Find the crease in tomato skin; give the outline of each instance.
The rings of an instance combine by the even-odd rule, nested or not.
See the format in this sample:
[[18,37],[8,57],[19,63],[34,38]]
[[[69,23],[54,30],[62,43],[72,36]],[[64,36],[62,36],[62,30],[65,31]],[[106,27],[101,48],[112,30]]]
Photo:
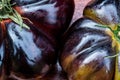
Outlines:
[[119,35],[120,31],[120,27],[119,24],[114,24],[110,25],[96,25],[96,26],[105,28],[106,32],[105,30],[106,34],[109,34],[107,35],[111,36],[112,40],[112,47],[115,48],[116,46],[116,55],[112,56],[108,56],[109,58],[112,57],[110,58],[114,57],[119,56],[120,46],[120,39]]
[[[47,2],[43,4],[39,5],[40,7],[41,8],[33,12],[31,12],[32,10],[29,11],[27,10],[28,12],[25,11],[27,8],[27,5],[31,5],[29,2],[28,4],[26,0],[25,2],[27,3],[24,5],[18,6],[14,6],[15,9],[22,15],[23,19],[26,18],[32,22],[33,23],[29,25],[33,25],[33,27],[36,27],[39,31],[44,33],[53,43],[56,42],[56,39],[58,44],[60,43],[57,41],[60,41],[60,36],[62,35],[69,24],[71,19],[70,20],[71,16],[66,16],[70,14],[71,15],[74,11],[72,10],[73,9],[73,5],[72,0],[70,1],[65,1],[63,0],[63,2],[59,1],[50,1],[50,2],[47,0],[48,2]],[[51,17],[49,18],[54,18],[54,16],[52,15],[53,17],[52,17],[47,14],[52,14],[55,13],[56,17],[55,22],[57,22],[53,24],[52,22],[51,24],[51,21],[47,20],[46,22],[47,17],[48,18],[47,16]],[[49,2],[49,5],[51,7],[46,7],[44,5]],[[33,7],[33,9],[36,5],[32,6],[29,7]],[[52,20],[53,23],[55,21]],[[30,10],[31,8],[28,7]],[[70,8],[71,8],[71,10],[69,10]],[[28,23],[29,22],[25,23],[28,24]],[[34,5],[36,2],[35,0],[35,2]],[[19,2],[18,4],[20,4]],[[69,2],[69,6],[68,4]],[[45,11],[44,9],[45,8]],[[61,13],[62,12],[64,13]]]
[[[101,18],[99,19],[105,23],[102,25],[106,25],[113,30],[115,30],[118,26],[120,22],[120,18],[118,17],[120,17],[119,10],[120,10],[119,5],[120,5],[119,0],[101,0],[101,2],[97,1],[93,1],[92,3],[92,0],[90,5],[89,5],[85,8],[86,10],[84,10],[84,16],[90,17],[89,13],[88,12],[89,12],[95,16],[99,18]],[[112,39],[112,46],[116,51],[116,55],[113,55],[112,58],[115,57],[116,57],[116,59],[115,63],[116,61],[115,65],[116,63],[115,67],[116,67],[115,71],[114,80],[119,80],[120,78],[120,69],[119,71],[120,64],[119,66],[120,62],[119,64],[120,59],[118,58],[120,58],[119,55],[120,57],[119,53],[120,49],[119,49],[120,47],[119,46],[120,44],[118,39],[118,41],[116,40],[114,35],[112,31],[111,33],[111,30],[107,29],[106,32],[106,34],[110,35]],[[93,12],[95,13],[91,13],[90,11],[87,12],[87,8],[89,10],[94,10]],[[96,19],[97,21],[97,18],[90,18],[94,20]],[[119,31],[118,34],[119,36]]]
[[[28,78],[27,74],[24,75],[24,73],[27,73],[27,72],[25,72],[25,70],[28,70],[29,68],[27,67],[23,69],[23,68],[21,68],[21,66],[19,67],[19,65],[22,65],[22,64],[19,64],[20,62],[22,62],[22,59],[23,59],[23,63],[27,61],[24,61],[23,57],[20,57],[18,58],[20,61],[17,62],[17,61],[15,61],[17,58],[15,55],[13,56],[13,54],[16,54],[19,53],[21,51],[21,56],[22,54],[25,54],[26,57],[26,54],[29,54],[29,53],[25,53],[25,50],[23,51],[23,53],[22,53],[22,50],[20,50],[18,51],[18,49],[17,48],[18,48],[18,45],[15,44],[18,44],[18,43],[14,43],[17,42],[17,40],[21,40],[20,38],[21,38],[21,36],[25,38],[26,35],[23,35],[24,36],[20,35],[20,36],[17,35],[22,34],[22,32],[24,32],[25,29],[27,34],[27,32],[29,33],[29,32],[32,33],[32,31],[34,31],[35,33],[32,34],[34,35],[34,38],[38,38],[38,35],[42,34],[41,35],[44,35],[42,37],[40,36],[40,38],[39,39],[32,40],[36,42],[36,46],[39,46],[46,49],[42,49],[44,53],[44,54],[42,54],[43,56],[47,56],[47,58],[45,59],[46,63],[48,63],[51,66],[51,63],[56,63],[56,59],[57,57],[55,57],[55,59],[52,57],[50,57],[54,55],[55,56],[58,54],[56,53],[57,51],[54,51],[54,50],[56,48],[55,46],[56,46],[56,40],[53,41],[49,37],[51,37],[51,35],[49,35],[47,36],[45,35],[46,33],[44,31],[43,32],[39,30],[39,31],[38,30],[37,31],[34,31],[35,30],[39,28],[34,29],[34,27],[38,26],[39,24],[36,25],[36,24],[33,24],[33,22],[32,21],[31,22],[30,19],[23,16],[24,12],[22,12],[22,10],[21,10],[21,6],[17,7],[18,5],[16,4],[16,5],[12,6],[13,9],[16,9],[16,11],[21,15],[22,15],[21,17],[22,17],[24,23],[25,22],[25,24],[27,24],[30,27],[30,30],[24,28],[22,28],[21,33],[19,31],[15,31],[15,29],[17,28],[17,30],[21,28],[19,28],[20,26],[19,24],[17,24],[16,23],[10,19],[10,21],[9,20],[7,21],[7,19],[5,19],[2,22],[4,22],[6,30],[5,33],[8,33],[6,34],[7,36],[5,38],[6,39],[6,42],[5,43],[7,43],[5,44],[6,50],[2,50],[5,51],[6,53],[3,54],[9,54],[9,53],[12,53],[12,55],[9,56],[9,55],[5,55],[9,57],[13,57],[11,59],[13,59],[14,58],[13,62],[11,67],[11,63],[10,63],[10,68],[14,66],[15,67],[16,66],[18,70],[18,67],[21,68],[21,70],[19,72],[16,71],[16,73],[13,73],[17,75],[17,77],[20,77],[23,78],[23,76],[24,76],[24,79],[26,77]],[[73,10],[72,9],[73,9],[73,5],[70,4],[68,5],[68,3],[72,1],[73,2],[72,0],[71,1],[70,0],[69,1],[67,0],[67,1],[63,0],[63,2],[61,2],[61,0],[56,0],[56,2],[58,2],[58,4],[57,5],[54,5],[56,7],[57,6],[57,8],[61,8],[61,10],[60,10],[56,13],[58,17],[59,16],[59,17],[57,18],[58,20],[57,20],[57,23],[54,24],[55,25],[49,26],[52,27],[52,30],[55,27],[55,29],[53,31],[56,31],[56,32],[53,32],[54,35],[56,35],[57,37],[59,37],[58,33],[56,33],[57,31],[59,31],[59,29],[60,27],[62,28],[61,25],[62,24],[62,26],[66,26],[67,25],[66,29],[67,28],[70,22],[71,19],[70,18],[73,16],[71,15],[73,13]],[[32,42],[31,43],[29,42],[29,40],[28,40],[28,43],[30,43],[30,44],[27,44],[27,40],[26,43],[23,41],[24,44],[25,44],[25,46],[24,45],[25,49],[27,49],[27,47],[34,47],[34,46],[31,46]],[[41,76],[39,75],[40,77],[38,77],[38,75],[36,75],[37,74],[39,73],[39,70],[38,70],[38,73],[36,72],[35,76],[32,75],[32,77],[36,77],[37,76],[38,78],[41,78]],[[47,69],[43,69],[41,72],[45,73],[47,71]],[[29,52],[31,51],[31,53],[30,54],[32,53],[32,51],[34,51],[34,49],[30,48],[30,50],[29,51],[27,50]],[[22,76],[19,76],[20,74],[19,73],[22,69],[23,73],[21,73],[22,74]],[[14,25],[12,25],[12,27],[9,27],[9,24],[14,23]],[[10,33],[10,30],[13,30],[13,32],[16,32],[12,34],[12,33]],[[46,24],[47,21],[45,23],[45,27],[46,27],[46,25],[52,24],[51,23]],[[65,27],[62,32],[60,31],[61,33],[60,34],[62,34],[64,31],[65,30]],[[32,60],[28,59],[27,57],[26,58],[27,60],[32,62]],[[51,0],[47,2],[55,2]],[[46,32],[47,32],[49,29],[46,28]],[[6,61],[6,63],[8,63],[8,65],[9,65],[9,59],[8,62]],[[12,0],[14,2],[14,1],[19,1],[19,0]],[[18,64],[18,65],[15,65],[14,62],[16,62],[16,64]],[[43,65],[44,68],[48,68],[46,66],[44,67],[44,65]],[[47,52],[47,50],[51,50],[51,52],[49,51]],[[30,73],[32,73],[32,70],[30,68],[31,72]],[[30,35],[27,35],[26,39],[28,36],[30,36]],[[8,75],[7,76],[11,77],[11,73],[10,76]],[[55,43],[55,44],[52,44],[52,42]],[[22,46],[19,43],[20,47]],[[17,36],[18,39],[15,38]],[[23,1],[23,0],[20,0],[20,1]],[[25,0],[25,1],[28,1],[28,0]],[[12,49],[15,48],[15,50]],[[38,60],[39,58],[36,58]],[[44,64],[44,61],[43,61],[43,64]],[[16,68],[13,68],[13,69],[16,69]],[[5,69],[9,71],[8,69]],[[12,70],[10,69],[12,73]],[[55,52],[56,54],[53,53]],[[31,77],[30,75],[29,78]],[[45,5],[47,5],[47,3]],[[17,8],[15,8],[16,6]],[[68,11],[67,9],[69,9]],[[63,12],[62,14],[61,12]],[[11,38],[13,39],[11,40]],[[44,40],[43,38],[45,38]],[[21,41],[21,43],[23,42]],[[19,48],[19,49],[21,49],[21,48]],[[28,55],[29,57],[30,55]],[[9,68],[9,66],[7,66]],[[37,70],[38,68],[36,68]],[[18,74],[16,74],[17,72]],[[19,80],[20,78],[18,78]],[[70,16],[69,16],[70,13]],[[34,20],[34,17],[33,17]],[[42,19],[41,19],[42,22]],[[16,48],[17,45],[17,48]],[[23,45],[22,48],[23,48]],[[17,53],[16,53],[17,50]],[[64,4],[63,3],[64,2]],[[72,4],[74,4],[72,3]],[[58,5],[58,4],[60,4]],[[19,8],[17,9],[17,8]],[[66,24],[66,23],[68,23]],[[58,25],[56,26],[56,25]],[[57,27],[59,27],[57,28]],[[31,31],[31,30],[33,30]],[[54,39],[52,38],[52,39]],[[24,40],[26,40],[24,39]],[[44,45],[44,44],[46,44]],[[27,47],[26,46],[27,45]],[[28,46],[28,45],[30,45]],[[51,47],[51,46],[53,46]],[[36,51],[37,52],[37,50]],[[52,60],[54,60],[52,61]],[[40,67],[39,68],[40,69]],[[28,72],[30,72],[28,71]],[[33,71],[33,72],[35,72]],[[55,79],[57,79],[55,78]],[[3,80],[5,80],[3,79]],[[29,0],[30,1],[30,0]],[[46,0],[47,1],[47,0]],[[35,1],[36,2],[36,1]],[[44,4],[43,4],[44,5]],[[72,9],[71,8],[72,8]],[[54,10],[54,9],[53,9]],[[67,17],[67,18],[66,17]],[[39,20],[40,21],[40,20]],[[44,21],[43,21],[44,22]],[[53,21],[54,22],[54,21]],[[19,26],[19,27],[18,26]],[[43,26],[44,27],[44,26]],[[12,27],[13,27],[13,28]],[[52,32],[52,31],[51,31]],[[38,33],[37,33],[38,32]],[[24,33],[23,33],[24,34]],[[37,35],[36,35],[37,34]],[[44,37],[43,37],[44,36]],[[43,40],[42,40],[43,39]],[[13,42],[13,43],[12,43]],[[48,54],[47,54],[48,53]],[[53,54],[53,55],[52,54]],[[44,57],[45,58],[45,57]],[[34,62],[34,61],[33,62]],[[42,63],[41,64],[42,64]],[[42,65],[41,66],[42,66]],[[18,67],[17,67],[18,66]],[[24,70],[24,71],[23,71]],[[29,74],[29,73],[28,73]],[[43,80],[44,80],[44,79]]]
[[[103,39],[102,41],[106,40],[110,40],[111,41],[107,41],[102,44],[103,45],[105,45],[107,43],[105,50],[108,50],[109,47],[110,52],[109,50],[106,56],[103,52],[102,52],[98,50],[98,55],[96,58],[95,56],[92,58],[91,59],[93,59],[93,61],[91,60],[91,62],[89,63],[90,60],[87,60],[88,59],[91,54],[92,57],[92,54],[88,52],[88,53],[86,52],[87,57],[83,57],[85,56],[85,53],[84,53],[82,58],[82,54],[76,59],[75,57],[75,59],[71,61],[70,65],[67,66],[67,68],[69,69],[65,70],[68,74],[69,79],[72,80],[88,80],[86,79],[93,80],[111,80],[113,79],[114,71],[114,67],[115,67],[114,65],[115,61],[109,58],[107,59],[111,61],[110,62],[106,62],[106,60],[104,60],[105,59],[98,60],[99,59],[98,57],[102,58],[99,56],[102,55],[103,57],[103,58],[109,55],[114,55],[114,54],[111,43],[112,42],[111,37],[107,34],[106,33],[104,28],[100,27],[100,28],[96,26],[97,22],[93,20],[88,18],[89,19],[87,19],[83,17],[85,19],[82,19],[76,22],[77,23],[72,26],[72,28],[73,30],[66,34],[71,34],[68,36],[72,36],[67,38],[65,46],[64,45],[63,50],[65,50],[65,51],[63,51],[62,57],[67,56],[63,61],[62,59],[60,60],[64,62],[64,60],[68,57],[70,56],[68,55],[74,55],[74,52],[70,53],[73,49],[73,48],[71,49],[70,45],[75,48],[76,48],[76,51],[78,47],[78,51],[75,52],[79,52],[79,48],[81,52],[82,51],[81,48],[80,44],[84,43],[83,42],[83,41],[82,41],[78,39],[84,36],[85,37],[84,42],[86,41],[90,40],[90,42],[85,44],[87,45],[85,46],[87,47],[82,46],[83,49],[88,47],[90,46],[86,46],[90,44],[92,45],[91,46],[95,44],[91,44],[91,43],[95,41],[96,43],[97,44],[96,40],[100,40],[99,39]],[[105,61],[105,65],[101,65],[105,67],[101,70],[99,70],[101,66],[99,65],[102,63],[102,60]],[[95,39],[95,40],[92,40],[91,38],[89,38],[87,40],[87,36],[82,35],[86,33],[89,37],[91,36],[91,34],[94,34],[92,38]],[[109,70],[109,69],[106,65],[106,63],[110,63],[109,67],[110,66],[111,66],[111,70]],[[110,38],[105,38],[100,36],[100,38],[98,36],[100,35],[105,36],[105,35]],[[94,67],[90,68],[91,67],[89,66],[94,66],[95,64],[96,66],[96,70],[95,69]],[[91,71],[91,73],[87,74],[87,73],[89,70],[90,69]],[[99,34],[98,35],[96,38],[95,34]],[[73,37],[73,34],[76,34],[76,36],[74,35]],[[86,61],[88,61],[88,65],[86,62]],[[83,66],[85,67],[83,71]],[[95,63],[98,63],[97,66]],[[75,45],[76,43],[77,41],[77,45]],[[62,66],[63,68],[64,70],[64,66]],[[94,72],[94,70],[96,71],[97,72]],[[67,49],[68,49],[67,52],[66,49]],[[92,62],[93,62],[93,64],[91,64]],[[73,40],[76,39],[78,40]],[[94,52],[93,55],[95,54]],[[84,70],[87,69],[88,69],[88,70]],[[101,50],[103,50],[102,48]],[[87,59],[85,60],[83,59]],[[97,60],[99,61],[97,62],[97,61]],[[100,61],[101,61],[100,63],[99,60]],[[93,69],[93,73],[92,72]],[[78,36],[80,37],[77,37]],[[103,49],[103,46],[102,47]],[[98,48],[99,50],[99,47]],[[76,54],[77,56],[77,53]]]
[[[22,71],[24,70],[24,72],[28,70],[28,72],[30,71],[28,69],[29,69],[29,67],[28,67],[28,69],[25,67],[27,65],[28,62],[29,66],[31,66],[32,67],[32,63],[34,63],[34,62],[32,62],[31,60],[35,60],[36,68],[34,68],[32,70],[30,68],[31,71],[29,74],[32,72],[32,70],[34,70],[34,72],[36,72],[35,74],[38,75],[39,73],[37,73],[36,69],[39,69],[37,66],[38,63],[37,63],[37,60],[39,62],[39,59],[41,63],[39,63],[39,65],[41,64],[41,68],[40,69],[42,69],[42,66],[44,66],[44,63],[46,63],[47,64],[48,61],[48,64],[52,62],[47,60],[48,58],[50,58],[49,55],[50,54],[51,57],[53,57],[54,54],[54,48],[50,47],[50,45],[52,46],[49,42],[47,42],[47,40],[44,40],[44,41],[42,40],[44,37],[42,37],[42,39],[40,38],[41,37],[39,33],[39,37],[38,37],[38,34],[37,35],[35,34],[36,32],[34,33],[34,31],[32,32],[31,31],[29,32],[29,30],[28,31],[26,31],[24,29],[22,31],[19,31],[20,28],[18,28],[19,26],[15,26],[14,24],[13,26],[15,26],[15,27],[12,28],[12,23],[11,26],[8,26],[8,33],[9,33],[10,38],[12,38],[12,40],[14,43],[13,43],[13,46],[11,45],[11,47],[13,47],[15,49],[14,52],[17,51],[17,53],[14,54],[12,53],[12,55],[14,55],[14,56],[12,56],[12,58],[11,59],[14,60],[12,61],[13,63],[18,64],[18,65],[12,65],[12,67],[13,69],[12,70],[15,71],[15,73],[17,73],[16,75],[20,77],[23,77],[19,75],[24,75],[25,76],[25,74]],[[19,72],[22,72],[22,74],[18,74],[18,72],[17,72],[19,70],[19,65],[20,65],[25,68],[26,70],[23,69],[23,70],[21,69],[22,71],[19,71]],[[31,38],[31,36],[30,36],[31,34],[34,33],[32,37],[34,39],[35,38],[35,40],[32,41],[30,38]],[[38,51],[38,49],[42,51],[41,49],[43,48],[43,51],[44,51],[44,55],[43,52],[40,53],[40,52],[37,52]],[[28,40],[28,42],[29,44],[22,44],[26,42],[26,39],[30,39],[30,40]],[[24,55],[22,55],[22,51],[24,51],[23,54],[26,54],[28,57],[26,57]],[[42,57],[40,59],[39,56],[36,55],[35,54],[42,55]],[[21,57],[15,57],[15,56],[20,55],[21,52]],[[26,63],[26,61],[24,61],[24,58],[27,59],[27,61],[29,61]],[[10,43],[11,39],[9,39],[9,41],[8,42]],[[46,59],[45,56],[48,56],[48,58]],[[46,42],[48,43],[47,46],[45,46],[46,45]],[[35,45],[39,48],[35,48]],[[13,50],[13,49],[9,49],[9,51]],[[19,61],[17,62],[16,59],[18,59]],[[53,60],[54,61],[53,59],[49,59],[49,60]],[[20,51],[16,49],[20,49]],[[30,56],[34,54],[34,56]],[[25,46],[27,47],[24,49]],[[17,36],[17,33],[19,36]],[[32,46],[29,46],[29,45],[32,45]],[[18,47],[21,46],[21,48]],[[49,53],[46,52],[49,51]],[[33,67],[35,67],[34,64]],[[38,70],[38,72],[41,72]],[[44,58],[45,60],[42,59]],[[24,33],[26,33],[25,35]],[[19,38],[17,39],[17,37]],[[19,41],[18,43],[17,41]],[[46,62],[44,62],[44,61],[46,61]],[[18,69],[16,67],[18,67]],[[18,32],[18,33],[15,32]],[[35,59],[32,59],[35,58]],[[42,60],[43,60],[43,63]],[[23,63],[23,64],[20,64]],[[19,37],[19,36],[21,36]],[[26,37],[26,36],[28,36]],[[20,43],[22,43],[20,44]],[[21,49],[22,48],[22,50]],[[27,49],[25,50],[25,49]],[[44,50],[44,49],[46,49]],[[28,53],[30,53],[28,54]],[[20,58],[20,60],[19,59]],[[14,30],[15,30],[15,31]],[[16,33],[16,34],[15,33]],[[29,38],[28,38],[29,37]],[[22,38],[22,39],[21,38]],[[31,41],[31,42],[30,41]],[[35,41],[35,42],[34,42]],[[46,41],[46,42],[45,41]],[[33,43],[34,42],[34,43]],[[35,44],[35,45],[34,45]],[[39,44],[40,44],[40,45]],[[45,44],[45,45],[44,45]],[[14,47],[13,46],[14,46]],[[15,47],[16,46],[16,47]],[[35,48],[35,49],[34,48]],[[50,50],[50,51],[49,50]],[[52,51],[52,52],[51,51]],[[51,52],[51,53],[50,52]],[[23,57],[22,57],[23,56]],[[23,59],[23,60],[22,60]],[[55,60],[56,61],[56,60]],[[26,63],[26,64],[25,64]],[[24,65],[23,65],[24,64]],[[13,67],[14,67],[14,68]],[[45,70],[44,70],[45,71]],[[44,73],[44,72],[43,72]],[[26,76],[27,76],[27,75]]]
[[[50,4],[52,6],[48,8],[48,9],[46,8],[46,10],[46,11],[50,11],[50,12],[50,14],[52,14],[51,12],[57,12],[55,11],[56,9],[56,8],[60,10],[58,11],[60,12],[55,13],[55,15],[59,16],[61,16],[56,19],[56,23],[55,24],[49,23],[47,20],[47,23],[44,19],[43,20],[44,16],[39,19],[36,19],[37,16],[34,15],[34,12],[32,12],[29,13],[24,11],[24,8],[28,5],[30,4],[31,5],[31,3],[27,3],[27,1],[25,1],[25,4],[27,5],[23,5],[19,6],[19,2],[18,4],[17,2],[18,6],[13,6],[16,11],[17,11],[22,15],[23,19],[25,18],[29,20],[32,24],[33,25],[35,25],[33,26],[38,28],[36,29],[38,29],[44,33],[46,33],[44,34],[48,37],[49,36],[51,40],[53,40],[53,42],[56,41],[52,39],[56,36],[52,36],[55,35],[56,35],[58,41],[59,35],[60,37],[62,33],[63,35],[63,30],[65,30],[65,28],[62,29],[63,26],[64,28],[64,24],[66,26],[66,24],[63,23],[65,23],[66,19],[65,17],[66,15],[61,14],[62,10],[65,14],[67,10],[65,9],[68,9],[69,5],[74,5],[72,4],[74,3],[71,3],[72,0],[70,1],[62,1],[64,2],[58,1],[59,2],[55,1],[50,1],[49,5]],[[40,9],[37,10],[39,11],[35,10],[37,11],[34,11],[39,13],[38,14],[36,15],[41,16],[42,14],[39,14],[42,13],[41,9],[42,9],[41,7]],[[67,3],[68,3],[70,4],[66,6],[63,6]],[[71,22],[67,20],[67,25],[67,27],[69,22]],[[42,4],[38,6],[40,6],[43,5],[44,7],[42,7],[45,8],[45,7],[43,4]],[[55,7],[55,9],[51,9],[51,7]],[[48,4],[49,1],[47,0],[46,0]],[[72,10],[74,8],[71,6]],[[43,14],[44,12],[45,10],[44,9],[43,10]],[[62,31],[60,34],[59,32],[62,30]],[[48,14],[49,12],[48,12],[46,13],[45,14]],[[46,15],[45,18],[46,19],[47,19]],[[34,6],[31,6],[32,7],[34,8]],[[67,11],[71,12],[70,10]],[[45,2],[44,4],[46,4]],[[52,18],[51,16],[50,18]],[[67,18],[69,18],[68,16]],[[64,20],[62,20],[63,18]],[[61,21],[65,21],[63,22]],[[20,1],[21,2],[20,0],[18,2]],[[36,1],[35,2],[36,4]],[[48,25],[50,26],[47,26]]]
[[[70,3],[73,1],[65,1],[63,0],[63,2],[59,1],[51,1],[49,2],[48,0],[47,1],[47,2],[43,4],[49,3],[47,4],[49,4],[49,7],[45,7],[48,5],[38,5],[30,6],[32,8],[40,7],[40,9],[39,9],[35,11],[34,11],[30,9],[30,10],[31,11],[30,13],[29,10],[26,9],[28,9],[30,8],[26,6],[29,5],[32,5],[28,3],[28,4],[27,3],[27,1],[25,1],[26,5],[22,5],[21,8],[20,12],[23,12],[23,16],[28,18],[29,20],[33,22],[34,26],[35,24],[37,28],[38,26],[38,30],[40,28],[44,31],[49,35],[51,34],[52,35],[56,35],[52,37],[54,37],[58,34],[59,35],[61,35],[60,31],[63,32],[64,32],[64,31],[67,27],[65,26],[68,26],[70,22],[70,18],[71,18],[70,16],[66,18],[64,17],[68,14],[70,13],[67,13],[68,11],[71,12],[68,8],[70,4],[71,6],[72,4],[71,9],[72,7],[71,11],[73,9],[73,3]],[[51,20],[45,20],[47,19],[53,19]],[[36,4],[36,1],[33,3]],[[63,6],[65,5],[67,4],[67,5],[68,6]],[[28,12],[24,11],[25,10],[26,10],[28,11]],[[53,15],[51,14],[56,13]],[[67,3],[69,3],[69,5],[68,5]],[[63,14],[60,13],[63,12]],[[67,22],[66,23],[66,24],[63,23]],[[41,2],[40,0],[39,2]],[[56,14],[56,18],[55,16]],[[55,26],[56,24],[56,28]],[[59,27],[59,31],[58,29]],[[72,16],[72,13],[71,14]],[[53,16],[50,16],[51,15]],[[59,22],[60,21],[62,22]],[[50,26],[47,26],[48,25]],[[49,29],[46,29],[47,28]]]

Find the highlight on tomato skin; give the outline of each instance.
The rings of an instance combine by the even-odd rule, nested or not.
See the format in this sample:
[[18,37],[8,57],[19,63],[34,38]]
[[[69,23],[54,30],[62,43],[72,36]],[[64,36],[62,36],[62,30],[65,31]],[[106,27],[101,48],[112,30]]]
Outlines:
[[104,28],[100,28],[95,26],[99,24],[92,20],[91,20],[88,18],[82,18],[84,19],[80,19],[74,23],[70,29],[68,31],[67,36],[63,42],[65,41],[65,43],[62,48],[60,59],[60,62],[63,69],[68,75],[69,80],[102,80],[113,80],[114,76],[115,64],[115,58],[106,58],[106,56],[111,56],[115,54],[114,50],[112,46],[112,41],[110,36],[106,34]]
[[4,79],[2,78],[1,77],[2,76],[7,73],[7,68],[6,70],[4,65],[3,67],[4,63],[8,60],[5,61],[5,56],[4,51],[5,53],[4,48],[4,38],[6,37],[5,33],[6,35],[6,28],[4,22],[8,22],[10,20],[6,20],[1,22],[0,21],[0,80]]
[[[0,19],[1,20],[4,22],[2,26],[0,24],[0,38],[3,38],[1,39],[0,40],[0,49],[1,63],[0,67],[1,73],[0,79],[2,80],[6,80],[11,78],[12,77],[16,77],[19,79],[25,79],[40,78],[40,79],[47,74],[56,63],[57,62],[58,54],[58,49],[59,45],[58,41],[60,41],[59,39],[64,32],[65,32],[69,25],[73,15],[74,11],[74,0],[69,1],[67,0],[42,0],[11,0],[11,2],[7,0],[6,1],[8,1],[12,6],[9,5],[10,12],[16,12],[15,16],[11,18],[10,19],[12,20],[8,21],[4,21],[9,19],[4,18]],[[22,21],[23,24],[18,24],[15,22],[16,20],[20,21]],[[12,15],[12,13],[5,13],[11,17]],[[21,26],[25,25],[30,28],[29,29]],[[18,20],[16,17],[17,14]],[[7,4],[3,2],[2,2],[5,4]]]
[[[103,25],[107,25],[108,27],[109,28],[115,32],[118,32],[119,33],[119,30],[116,29],[119,29],[120,21],[120,0],[94,0],[96,1],[91,1],[91,3],[87,5],[83,12],[85,13],[83,15],[86,17],[88,17],[99,23]],[[107,35],[108,34],[112,37],[113,41],[112,42],[113,44],[116,48],[116,53],[118,56],[116,56],[116,61],[115,61],[116,63],[115,68],[116,66],[115,73],[115,79],[113,80],[119,80],[120,78],[120,70],[119,66],[120,67],[119,63],[120,59],[119,55],[118,54],[120,51],[120,45],[119,41],[116,40],[114,36],[115,36],[115,35],[119,37],[119,34],[116,34],[114,32],[114,34],[109,31],[107,31]]]
[[64,71],[67,73],[70,80],[114,80],[119,80],[120,78],[120,59],[119,55],[120,51],[120,40],[119,36],[120,20],[119,12],[120,8],[119,9],[120,1],[118,0],[92,0],[84,9],[83,14],[83,18],[81,18],[73,23],[73,24],[66,33],[63,38],[63,46],[61,52],[60,63]]
[[41,0],[43,1],[39,0],[37,1],[17,0],[13,0],[14,3],[15,1],[17,5],[13,7],[22,15],[22,16],[30,20],[33,24],[36,27],[40,30],[41,30],[46,33],[46,34],[52,38],[58,39],[64,32],[68,27],[72,18],[72,16],[74,12],[74,1],[72,0],[51,0],[53,1],[47,0]]
[[88,17],[102,24],[108,24],[108,25],[112,24],[116,24],[120,22],[119,16],[118,5],[116,4],[120,3],[118,1],[120,0],[116,1],[118,0],[114,1],[116,0],[94,0],[88,3],[90,4],[87,5],[83,11],[83,15],[86,17]]
[[[0,26],[0,35],[1,33],[0,38],[0,75],[1,77],[3,73],[4,75],[3,71],[4,67],[3,69],[3,65],[4,61],[3,63],[4,57],[4,53],[3,55],[4,51],[4,42],[3,38],[4,34],[3,36],[3,31],[1,27],[1,23]],[[1,79],[1,78],[0,77],[0,79]]]
[[5,46],[9,46],[7,47],[6,47],[5,51],[10,51],[7,53],[7,52],[4,54],[9,54],[8,53],[12,56],[10,56],[11,64],[11,72],[12,72],[17,75],[20,76],[21,76],[21,75],[29,78],[30,77],[35,77],[39,75],[43,75],[47,73],[50,69],[51,66],[55,64],[57,55],[55,52],[54,44],[53,46],[48,39],[36,29],[34,28],[32,29],[31,27],[31,30],[27,30],[23,28],[22,29],[23,30],[20,30],[21,28],[16,24],[12,22],[7,24],[7,36],[6,41],[7,41]]

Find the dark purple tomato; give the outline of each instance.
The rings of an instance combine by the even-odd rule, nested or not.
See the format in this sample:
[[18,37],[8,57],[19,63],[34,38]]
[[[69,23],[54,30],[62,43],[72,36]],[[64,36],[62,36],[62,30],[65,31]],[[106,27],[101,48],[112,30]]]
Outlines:
[[[119,23],[120,23],[119,10],[119,0],[93,0],[86,6],[83,12],[83,18],[81,18],[74,23],[66,33],[62,39],[63,39],[63,45],[60,53],[60,63],[64,71],[66,72],[69,79],[70,80],[119,80],[120,78],[120,71],[119,66],[120,61],[119,60],[119,56],[113,57],[112,56],[116,55],[120,50],[119,43],[118,39],[120,40],[118,32],[119,32],[120,28]],[[117,36],[117,39],[114,37]]]
[[0,66],[0,76],[1,74],[0,80],[6,80],[14,77],[16,79],[28,79],[41,78],[47,74],[56,63],[57,62],[58,52],[58,45],[59,47],[58,41],[60,41],[59,39],[64,32],[65,32],[69,25],[74,11],[74,1],[72,0],[25,0],[12,0],[10,4],[14,3],[16,4],[12,7],[22,16],[23,20],[23,23],[27,25],[30,29],[25,28],[21,28],[21,25],[19,25],[13,21],[9,19],[3,19],[0,23],[0,61],[1,59]]
[[68,27],[70,23],[74,10],[74,1],[72,0],[33,0],[35,1],[27,0],[15,0],[12,2],[16,2],[18,4],[15,7],[15,8],[20,14],[26,18],[28,18],[38,30],[43,31],[47,37],[48,36],[50,39],[57,38],[57,40],[60,36],[60,35],[64,33],[64,32]]
[[85,18],[84,19],[80,19],[72,26],[70,30],[67,34],[67,36],[64,41],[65,42],[63,47],[62,48],[60,62],[63,69],[68,75],[69,80],[102,80],[113,80],[113,76],[115,67],[114,68],[115,63],[115,59],[113,58],[108,58],[105,56],[111,56],[115,54],[114,50],[112,47],[112,41],[110,37],[111,36],[106,35],[106,34],[104,31],[104,29],[97,27],[95,25],[99,24],[89,19]]

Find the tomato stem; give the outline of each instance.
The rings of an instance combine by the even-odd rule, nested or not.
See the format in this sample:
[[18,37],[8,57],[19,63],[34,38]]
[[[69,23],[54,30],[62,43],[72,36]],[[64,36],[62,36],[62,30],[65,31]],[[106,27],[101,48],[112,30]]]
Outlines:
[[3,21],[1,20],[10,19],[22,27],[29,29],[29,27],[25,24],[23,22],[22,16],[12,7],[16,4],[15,3],[11,4],[11,2],[10,4],[11,0],[1,0],[0,3],[0,22]]

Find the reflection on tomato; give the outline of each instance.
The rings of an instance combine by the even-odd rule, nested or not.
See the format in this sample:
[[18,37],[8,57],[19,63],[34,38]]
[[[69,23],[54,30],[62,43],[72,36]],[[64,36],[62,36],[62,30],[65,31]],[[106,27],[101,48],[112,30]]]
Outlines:
[[20,25],[17,24],[13,21],[9,19],[2,20],[0,24],[0,70],[1,80],[5,80],[9,78],[10,77],[27,79],[31,78],[40,78],[46,74],[48,73],[52,66],[53,66],[56,64],[58,52],[58,43],[59,39],[68,27],[70,23],[74,10],[74,1],[72,0],[46,0],[12,0],[10,4],[14,3],[16,4],[12,7],[23,17],[23,21],[30,29],[23,28],[21,29]]
[[120,52],[120,48],[119,37],[119,28],[120,19],[119,14],[119,0],[93,0],[86,6],[83,12],[84,17],[82,18],[81,18],[74,23],[73,24],[65,35],[63,39],[63,46],[61,52],[60,62],[63,69],[68,75],[69,80],[120,80],[120,74],[119,56],[113,57],[111,57]]

